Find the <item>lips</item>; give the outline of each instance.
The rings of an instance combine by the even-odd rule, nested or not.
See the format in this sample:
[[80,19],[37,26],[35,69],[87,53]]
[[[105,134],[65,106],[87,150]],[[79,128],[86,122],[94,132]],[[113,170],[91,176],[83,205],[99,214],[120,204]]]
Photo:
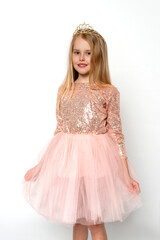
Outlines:
[[87,64],[78,64],[79,67],[83,67],[87,66]]

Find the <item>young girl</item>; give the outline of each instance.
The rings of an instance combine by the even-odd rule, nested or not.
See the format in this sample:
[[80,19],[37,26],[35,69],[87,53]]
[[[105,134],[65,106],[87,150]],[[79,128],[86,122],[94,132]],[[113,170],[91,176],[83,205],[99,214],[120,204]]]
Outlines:
[[131,212],[142,206],[140,188],[135,170],[127,157],[122,129],[120,114],[120,94],[118,90],[111,82],[109,74],[107,49],[107,45],[103,37],[89,25],[84,23],[79,25],[73,35],[69,52],[69,60],[68,71],[65,80],[58,90],[56,106],[56,112],[57,126],[50,141],[39,156],[36,165],[27,171],[22,182],[23,186],[23,195],[30,205],[40,214],[50,221],[55,222],[69,226],[73,226],[73,239],[78,240],[87,240],[88,236],[88,229],[91,231],[92,239],[97,239],[106,240],[107,236],[104,224],[106,222],[124,221]]

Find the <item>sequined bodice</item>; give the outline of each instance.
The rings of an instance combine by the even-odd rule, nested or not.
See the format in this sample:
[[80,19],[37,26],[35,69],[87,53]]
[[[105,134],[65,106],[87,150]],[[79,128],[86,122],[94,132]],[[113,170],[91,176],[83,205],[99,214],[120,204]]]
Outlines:
[[122,133],[121,121],[120,116],[119,97],[119,93],[118,89],[114,86],[110,88],[102,88],[98,90],[91,89],[89,83],[75,82],[75,87],[74,92],[71,99],[68,100],[66,96],[62,98],[60,104],[60,110],[59,114],[56,108],[57,126],[54,132],[54,135],[62,131],[67,133],[76,134],[104,134],[110,129],[112,133],[113,138],[119,146],[121,156],[125,156],[126,158],[126,153],[124,143],[124,136]]
[[62,115],[64,123],[63,127],[63,131],[65,132],[76,133],[80,134],[81,133],[93,133],[98,134],[107,132],[106,121],[107,116],[106,112],[105,103],[105,98],[102,97],[98,91],[92,90],[91,91],[90,87],[88,83],[76,83],[75,86],[75,90],[71,99],[67,103],[67,99],[63,99],[62,102]]

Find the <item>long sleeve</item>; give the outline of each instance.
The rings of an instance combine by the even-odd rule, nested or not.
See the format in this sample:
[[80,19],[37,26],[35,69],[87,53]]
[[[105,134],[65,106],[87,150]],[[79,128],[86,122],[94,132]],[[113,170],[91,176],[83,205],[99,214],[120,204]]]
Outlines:
[[57,94],[56,105],[56,117],[57,123],[56,128],[54,132],[54,136],[55,135],[63,130],[63,121],[61,109],[61,100],[60,103],[60,111],[58,111],[58,103],[57,105],[58,101],[58,98],[59,90]]
[[124,136],[122,132],[122,127],[120,113],[120,94],[117,88],[115,86],[114,88],[109,102],[108,109],[108,113],[107,122],[111,131],[111,135],[118,145],[119,151],[119,155],[120,153],[121,158],[125,158],[125,159],[129,158],[127,156],[125,145],[125,140]]

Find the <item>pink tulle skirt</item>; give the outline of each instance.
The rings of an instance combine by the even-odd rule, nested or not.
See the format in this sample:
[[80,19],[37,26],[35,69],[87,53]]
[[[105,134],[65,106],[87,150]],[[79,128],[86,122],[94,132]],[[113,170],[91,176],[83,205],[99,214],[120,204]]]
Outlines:
[[[98,224],[107,222],[122,221],[133,211],[142,206],[141,196],[141,192],[130,191],[129,185],[129,181],[126,169],[120,157],[118,148],[111,136],[110,131],[106,133],[97,135],[95,134],[73,134],[61,132],[57,133],[41,151],[33,165],[37,166],[36,170],[29,181],[22,179],[22,192],[25,199],[37,212],[45,217],[49,221],[62,224],[69,226],[79,223],[86,225]],[[131,177],[135,180],[138,181],[134,168],[128,158],[128,166]]]

